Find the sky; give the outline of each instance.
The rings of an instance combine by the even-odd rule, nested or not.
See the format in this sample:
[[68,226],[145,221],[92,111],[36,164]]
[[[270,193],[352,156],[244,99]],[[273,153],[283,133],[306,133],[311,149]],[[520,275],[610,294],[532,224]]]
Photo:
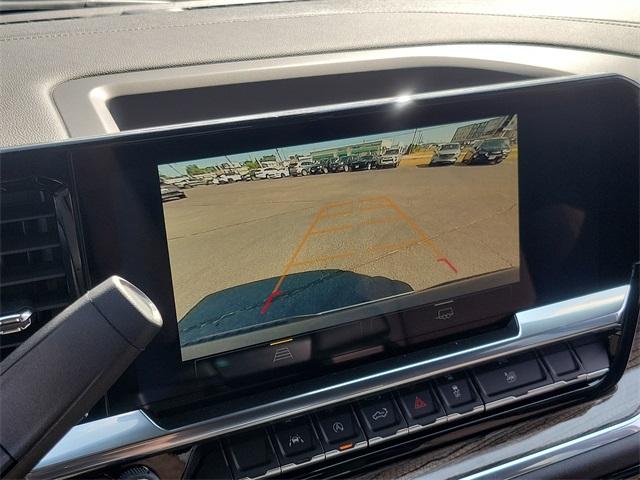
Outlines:
[[[406,145],[411,143],[415,129],[413,129],[346,138],[294,146],[279,146],[269,149],[216,157],[205,158],[180,162],[158,166],[159,174],[171,177],[186,174],[186,166],[191,165],[196,165],[202,168],[229,162],[242,163],[247,160],[260,158],[266,155],[277,155],[276,149],[277,147],[283,160],[287,159],[293,154],[306,155],[313,151],[364,142],[391,139],[393,144]],[[488,118],[417,129],[416,139],[422,132],[422,143],[448,143],[457,129],[462,126],[487,120]]]

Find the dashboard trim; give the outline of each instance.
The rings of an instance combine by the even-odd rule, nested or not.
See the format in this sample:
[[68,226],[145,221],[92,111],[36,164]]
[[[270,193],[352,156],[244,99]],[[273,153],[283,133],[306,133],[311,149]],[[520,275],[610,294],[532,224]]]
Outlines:
[[434,357],[428,351],[416,352],[422,357],[414,362],[384,371],[380,371],[339,383],[331,384],[284,399],[274,401],[252,409],[238,412],[172,430],[167,430],[154,423],[141,409],[76,426],[45,456],[27,478],[64,478],[130,458],[139,457],[221,436],[237,430],[255,426],[396,387],[409,382],[422,380],[512,354],[590,333],[609,330],[620,326],[623,311],[631,287],[625,285],[518,313],[515,317],[518,329],[516,334],[508,338]]
[[551,77],[592,74],[598,72],[615,72],[640,82],[636,59],[626,56],[547,46],[502,44],[480,44],[468,43],[394,48],[244,61],[120,73],[77,79],[59,84],[51,94],[71,137],[92,136],[120,131],[107,105],[110,100],[120,96],[194,88],[317,76],[422,67],[448,67],[469,68],[539,77]]
[[[83,145],[97,141],[105,142],[112,141],[139,141],[144,140],[149,136],[161,132],[168,134],[179,133],[187,129],[208,127],[282,118],[293,118],[316,114],[336,113],[355,109],[398,104],[399,105],[411,102],[434,99],[443,99],[487,93],[503,92],[542,85],[552,84],[557,85],[580,81],[589,81],[618,76],[621,74],[597,74],[574,75],[509,82],[471,87],[442,90],[432,92],[420,93],[346,102],[244,115],[150,127],[70,138],[50,143],[0,147],[0,154],[20,152],[26,149],[36,150],[40,149],[58,147],[62,148],[74,145]],[[640,86],[640,78],[631,77],[621,77],[634,86]]]

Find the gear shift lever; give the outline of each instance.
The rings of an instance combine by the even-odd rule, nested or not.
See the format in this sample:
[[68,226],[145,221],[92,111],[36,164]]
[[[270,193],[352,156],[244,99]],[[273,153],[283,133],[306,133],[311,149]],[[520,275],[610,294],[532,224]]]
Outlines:
[[161,329],[162,319],[156,307],[143,292],[122,278],[113,276],[89,291],[35,333],[6,358],[0,365],[0,473],[3,478],[23,478],[55,444],[106,392]]

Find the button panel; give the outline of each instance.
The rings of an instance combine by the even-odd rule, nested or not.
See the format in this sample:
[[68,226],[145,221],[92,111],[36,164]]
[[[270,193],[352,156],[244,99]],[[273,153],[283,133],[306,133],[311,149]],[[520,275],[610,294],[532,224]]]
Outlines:
[[603,375],[609,369],[609,358],[608,353],[603,341],[591,339],[592,340],[578,341],[573,342],[573,347],[582,365],[586,372],[589,379],[596,378]]
[[351,405],[345,405],[336,408],[319,412],[315,415],[316,424],[318,425],[318,433],[325,451],[325,455],[328,457],[360,448],[364,448],[368,445],[366,437]]
[[447,416],[437,396],[432,387],[430,382],[425,382],[412,387],[403,389],[398,392],[398,402],[408,423],[410,432],[443,422],[447,420]]
[[564,388],[570,383],[585,381],[605,374],[609,367],[609,356],[604,343],[591,339],[567,343],[563,343],[501,359],[463,371],[454,372],[393,391],[366,398],[274,424],[268,429],[258,429],[224,438],[222,442],[224,457],[235,479],[272,477],[284,472],[393,439],[399,436],[453,421],[466,416],[479,414],[490,408],[496,408],[559,388]]
[[278,474],[281,472],[280,465],[273,447],[272,439],[265,429],[256,429],[245,433],[234,435],[224,440],[225,450],[235,479],[254,478],[258,478]]
[[276,424],[273,428],[273,432],[276,448],[282,471],[286,471],[299,465],[324,460],[324,451],[317,436],[312,422],[309,417],[301,417]]
[[501,360],[473,369],[474,376],[487,406],[495,406],[491,403],[504,399],[511,399],[528,393],[538,388],[551,384],[552,380],[538,360],[534,352],[530,352]]
[[476,389],[465,372],[456,372],[445,376],[436,380],[436,388],[443,402],[445,410],[450,419],[469,414],[475,413],[484,409],[484,405]]
[[390,394],[383,394],[360,401],[356,407],[359,418],[367,436],[370,445],[388,438],[408,433],[408,425],[398,408],[392,395]]
[[543,361],[548,370],[555,380],[572,380],[577,378],[584,373],[581,364],[572,351],[568,344],[562,343],[563,344],[553,345],[540,350],[540,354]]

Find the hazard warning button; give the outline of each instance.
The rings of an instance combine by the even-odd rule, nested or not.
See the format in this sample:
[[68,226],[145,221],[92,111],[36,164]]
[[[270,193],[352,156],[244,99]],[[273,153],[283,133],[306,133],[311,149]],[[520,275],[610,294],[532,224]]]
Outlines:
[[423,399],[421,395],[415,395],[414,404],[414,409],[417,411],[423,411],[428,408],[429,408],[429,403]]
[[428,424],[431,417],[434,421],[440,414],[444,415],[442,408],[429,384],[428,383],[415,386],[409,390],[403,390],[398,394],[403,412],[410,424],[414,421],[420,420],[419,423],[424,424],[426,419]]

